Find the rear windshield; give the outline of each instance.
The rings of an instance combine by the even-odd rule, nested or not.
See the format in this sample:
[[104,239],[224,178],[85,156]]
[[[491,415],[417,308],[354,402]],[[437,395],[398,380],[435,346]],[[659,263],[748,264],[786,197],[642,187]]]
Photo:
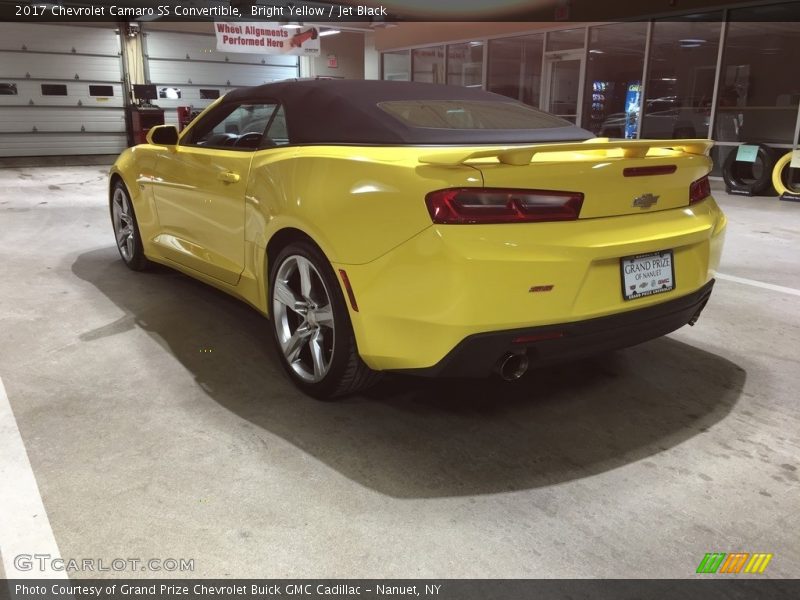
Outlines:
[[573,125],[560,118],[518,103],[497,101],[427,100],[405,100],[401,101],[386,101],[378,104],[379,108],[409,126],[425,128],[469,130],[526,130],[564,127]]

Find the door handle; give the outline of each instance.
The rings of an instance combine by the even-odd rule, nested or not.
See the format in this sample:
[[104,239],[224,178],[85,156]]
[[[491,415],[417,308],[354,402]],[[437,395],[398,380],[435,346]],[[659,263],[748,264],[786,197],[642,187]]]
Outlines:
[[226,183],[237,183],[240,179],[240,175],[237,173],[229,171],[220,173],[218,177],[222,181]]

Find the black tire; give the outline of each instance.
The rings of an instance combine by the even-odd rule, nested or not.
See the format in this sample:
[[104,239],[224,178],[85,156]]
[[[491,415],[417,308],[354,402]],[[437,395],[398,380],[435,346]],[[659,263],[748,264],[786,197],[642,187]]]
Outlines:
[[723,165],[722,173],[728,191],[739,191],[754,195],[759,195],[765,192],[771,193],[772,173],[776,159],[774,149],[759,143],[757,159],[754,163],[736,161],[737,149],[733,148],[729,153]]
[[[124,263],[131,269],[135,271],[143,271],[150,267],[152,263],[145,257],[141,236],[136,217],[134,206],[127,188],[121,180],[117,180],[112,188],[109,199],[109,209],[115,236],[115,242],[119,253]],[[130,221],[130,227],[132,231],[132,238],[129,252],[127,256],[117,238],[117,231],[114,210],[115,199],[119,193],[124,194],[129,210],[128,214]]]
[[[308,395],[320,400],[332,400],[364,390],[374,385],[380,380],[382,373],[374,371],[363,362],[359,354],[346,303],[338,280],[329,262],[322,252],[312,243],[304,241],[296,241],[287,245],[274,258],[270,257],[269,289],[270,325],[273,341],[283,368],[295,385]],[[335,329],[330,357],[330,365],[326,374],[318,382],[311,382],[302,378],[289,363],[279,340],[279,316],[274,309],[274,297],[277,275],[282,265],[298,256],[307,259],[313,266],[323,283],[329,298]]]

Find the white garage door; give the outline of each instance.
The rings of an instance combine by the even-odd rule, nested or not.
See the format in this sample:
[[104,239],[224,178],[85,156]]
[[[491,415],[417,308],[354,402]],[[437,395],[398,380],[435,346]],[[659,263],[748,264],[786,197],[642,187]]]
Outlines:
[[[214,35],[191,34],[156,31],[145,32],[145,50],[147,75],[149,82],[157,86],[160,98],[155,102],[165,110],[165,122],[177,124],[177,106],[191,106],[195,109],[205,108],[214,99],[237,87],[259,85],[299,76],[298,57],[262,54],[224,53],[216,51],[216,40]],[[179,92],[180,98],[175,97]]]
[[122,74],[119,40],[113,28],[104,28],[13,23],[0,23],[0,156],[39,156],[119,153],[126,145],[126,136]]

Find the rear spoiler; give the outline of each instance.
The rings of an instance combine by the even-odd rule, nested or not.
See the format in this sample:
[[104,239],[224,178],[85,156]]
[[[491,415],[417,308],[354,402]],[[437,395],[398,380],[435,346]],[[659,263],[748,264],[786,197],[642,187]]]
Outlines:
[[446,151],[424,155],[419,158],[419,162],[429,164],[445,166],[456,166],[474,159],[496,157],[501,164],[520,166],[528,165],[535,154],[546,152],[589,152],[598,157],[620,156],[627,158],[644,158],[651,148],[668,148],[694,155],[707,155],[714,144],[713,140],[705,139],[650,140],[610,140],[606,138],[592,138],[584,142],[574,142],[500,147],[488,150],[473,151],[463,150]]

